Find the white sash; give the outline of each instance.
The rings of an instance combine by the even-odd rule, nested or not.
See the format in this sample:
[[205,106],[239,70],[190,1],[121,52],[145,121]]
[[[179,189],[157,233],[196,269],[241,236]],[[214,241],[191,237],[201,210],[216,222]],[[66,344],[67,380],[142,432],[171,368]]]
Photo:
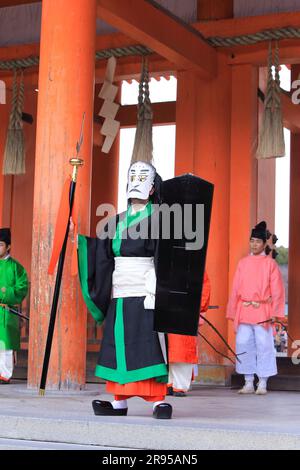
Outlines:
[[145,296],[144,305],[145,309],[154,309],[155,302],[156,280],[156,276],[154,266],[154,257],[115,257],[115,268],[112,279],[112,298],[137,297]]
[[[115,257],[115,269],[112,278],[112,298],[137,297],[141,297],[145,296],[144,305],[144,309],[154,309],[155,305],[156,277],[153,257]],[[165,363],[167,363],[167,358],[165,338],[164,333],[157,333]]]

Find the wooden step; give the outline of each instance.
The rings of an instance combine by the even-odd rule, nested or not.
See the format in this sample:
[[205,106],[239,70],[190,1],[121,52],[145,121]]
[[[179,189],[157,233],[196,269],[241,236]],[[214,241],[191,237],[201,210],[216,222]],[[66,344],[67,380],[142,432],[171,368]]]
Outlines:
[[[268,389],[276,391],[300,391],[300,364],[297,365],[293,363],[290,357],[281,357],[277,359],[278,374],[275,376],[269,378],[268,383]],[[244,384],[244,375],[235,373],[231,377],[231,388],[241,388]],[[255,376],[255,384],[257,384],[258,380]]]

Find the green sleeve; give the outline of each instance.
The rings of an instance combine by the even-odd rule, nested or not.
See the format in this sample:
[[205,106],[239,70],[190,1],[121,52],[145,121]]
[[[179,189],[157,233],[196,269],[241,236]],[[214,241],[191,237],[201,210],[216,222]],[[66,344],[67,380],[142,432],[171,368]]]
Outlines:
[[91,297],[89,290],[89,277],[94,277],[94,271],[92,276],[89,276],[88,257],[88,238],[82,235],[78,235],[78,260],[79,276],[82,293],[85,302],[87,307],[97,324],[101,325],[104,319],[104,315],[100,308],[97,306]]
[[0,297],[1,303],[4,303],[10,305],[20,304],[27,294],[28,290],[28,280],[26,271],[20,263],[16,263],[14,268],[15,280],[15,286],[4,286],[7,290],[4,292],[0,291]]

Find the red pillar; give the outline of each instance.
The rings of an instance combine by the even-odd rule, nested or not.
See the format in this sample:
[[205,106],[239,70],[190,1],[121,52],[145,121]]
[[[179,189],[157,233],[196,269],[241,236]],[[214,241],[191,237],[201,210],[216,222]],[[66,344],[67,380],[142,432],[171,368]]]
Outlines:
[[[225,57],[219,54],[218,59],[218,75],[214,80],[207,82],[202,81],[198,84],[197,107],[197,120],[195,170],[195,174],[211,182],[215,185],[207,260],[207,269],[212,288],[211,303],[220,306],[218,310],[209,311],[207,315],[225,338],[227,334],[227,322],[225,318],[225,311],[227,302],[228,286],[229,203],[230,187],[230,116],[231,94],[231,70],[227,65]],[[201,347],[202,351],[200,356],[202,364],[224,364],[223,358],[203,343]],[[227,352],[223,345],[212,330],[205,325],[204,334],[219,351]],[[227,375],[226,368],[221,367],[210,370],[211,378],[217,381],[227,381]]]
[[0,120],[1,124],[0,129],[0,227],[6,226],[9,227],[11,223],[11,210],[12,182],[13,178],[10,176],[5,176],[2,174],[3,162],[5,148],[9,117],[9,110],[11,99],[11,92],[7,89],[6,104],[0,104]]
[[[300,340],[300,308],[299,285],[300,259],[299,230],[300,222],[300,213],[299,209],[300,199],[300,162],[299,158],[300,150],[300,134],[291,133],[290,162],[290,215],[289,238],[288,282],[288,327],[289,333],[293,339]],[[300,71],[299,65],[292,65],[292,81],[298,78]],[[292,349],[289,341],[289,355],[296,351]]]
[[[300,205],[300,162],[299,158],[300,148],[300,134],[291,133],[290,176],[290,216],[289,239],[288,281],[288,326],[289,334],[296,340],[300,340],[300,308],[299,285],[300,259],[299,234],[300,218],[299,203]],[[292,353],[294,350],[290,348],[289,352]]]
[[[230,161],[230,116],[231,94],[231,69],[227,66],[226,59],[221,54],[218,58],[218,76],[213,80],[207,81],[201,80],[191,72],[179,72],[178,77],[178,86],[176,116],[176,175],[191,172],[198,176],[211,182],[215,185],[215,189],[206,267],[211,281],[212,289],[211,303],[219,306],[219,310],[212,310],[208,312],[208,317],[226,337],[227,333],[227,322],[225,318],[225,307],[227,302],[228,288],[228,237],[229,215]],[[199,351],[199,361],[201,365],[200,377],[202,381],[222,383],[227,379],[222,357],[217,354],[207,345],[201,341]],[[220,350],[226,352],[223,345],[216,336],[214,332],[205,325],[203,329],[204,336],[208,339]]]
[[[103,218],[96,214],[98,206],[104,203],[113,204],[117,211],[118,195],[118,178],[119,160],[120,134],[119,132],[108,155],[101,151],[104,138],[100,133],[101,125],[95,123],[94,130],[93,160],[91,205],[91,228],[90,233],[92,237],[96,236],[97,223]],[[87,329],[87,348],[88,352],[93,351],[99,351],[99,341],[101,341],[103,332],[102,328],[95,328],[95,322],[91,315],[89,315]],[[102,84],[96,86],[95,93],[94,114],[97,115],[104,101],[98,97]],[[121,83],[119,83],[119,93],[115,101],[120,103],[121,95]]]
[[[232,67],[232,98],[231,121],[231,163],[230,186],[230,213],[229,256],[229,286],[231,290],[233,276],[240,258],[248,254],[249,250],[249,244],[250,232],[257,220],[257,161],[255,157],[257,142],[257,130],[258,102],[257,98],[258,72],[257,68],[250,65],[239,65]],[[234,345],[234,340],[233,329],[230,327],[229,335],[232,345]]]
[[[74,0],[71,4],[63,0],[43,0],[40,53],[39,84],[35,175],[32,256],[32,280],[28,383],[31,388],[37,387],[39,383],[49,319],[55,276],[48,276],[47,270],[52,248],[53,236],[60,197],[64,180],[70,172],[69,159],[76,154],[76,143],[79,137],[83,113],[85,112],[84,138],[81,155],[84,160],[84,167],[79,170],[78,188],[80,205],[79,231],[83,233],[89,233],[92,148],[93,111],[95,56],[96,0],[90,0],[87,7],[86,0]],[[78,279],[70,277],[70,246],[66,259],[47,385],[49,389],[79,389],[85,385],[86,343],[86,312],[79,291]]]

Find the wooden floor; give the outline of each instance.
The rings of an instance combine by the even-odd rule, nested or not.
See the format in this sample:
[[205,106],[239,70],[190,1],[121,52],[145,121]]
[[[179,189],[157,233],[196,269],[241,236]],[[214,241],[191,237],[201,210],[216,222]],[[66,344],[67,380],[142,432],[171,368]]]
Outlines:
[[[275,391],[300,391],[300,364],[297,365],[293,364],[291,358],[287,357],[277,357],[278,375],[270,378],[268,382],[268,389]],[[13,379],[17,379],[26,380],[27,376],[27,358],[28,356],[27,351],[20,351],[18,354],[18,361],[14,371]],[[105,382],[95,377],[94,372],[98,354],[94,352],[87,352],[87,372],[86,379],[87,383],[102,383]],[[232,375],[231,384],[232,388],[240,388],[243,384],[243,375],[235,374]]]

